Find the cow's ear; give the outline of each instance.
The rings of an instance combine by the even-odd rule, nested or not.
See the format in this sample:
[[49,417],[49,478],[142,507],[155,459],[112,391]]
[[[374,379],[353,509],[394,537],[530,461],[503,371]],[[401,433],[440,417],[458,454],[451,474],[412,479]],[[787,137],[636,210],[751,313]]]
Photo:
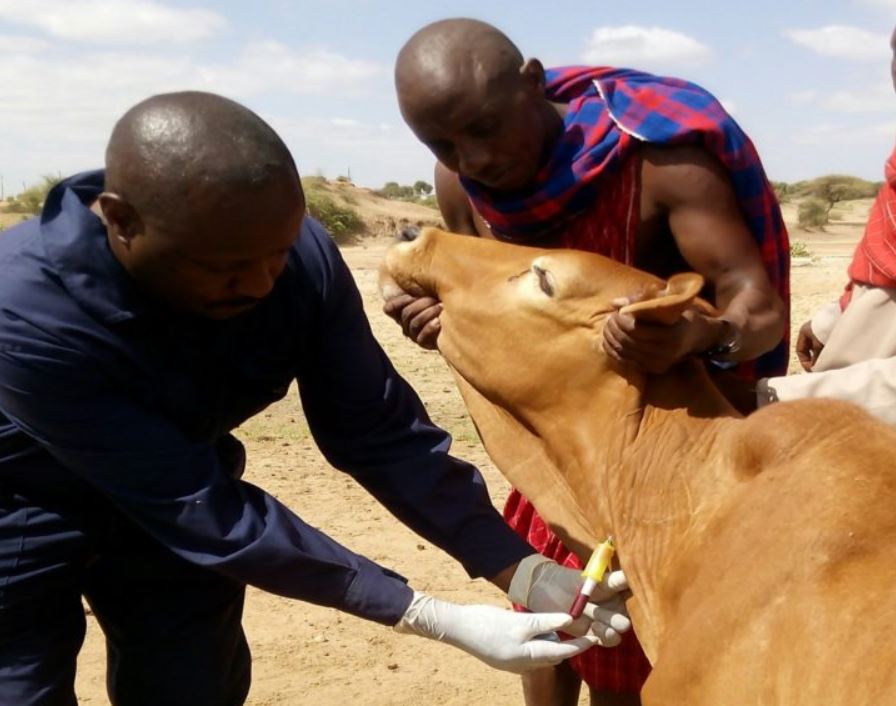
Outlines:
[[684,273],[671,276],[664,288],[654,287],[628,298],[628,303],[620,309],[621,313],[632,314],[636,319],[665,324],[675,323],[686,309],[695,305],[709,315],[716,311],[704,301],[697,298],[704,284],[703,276],[695,273]]

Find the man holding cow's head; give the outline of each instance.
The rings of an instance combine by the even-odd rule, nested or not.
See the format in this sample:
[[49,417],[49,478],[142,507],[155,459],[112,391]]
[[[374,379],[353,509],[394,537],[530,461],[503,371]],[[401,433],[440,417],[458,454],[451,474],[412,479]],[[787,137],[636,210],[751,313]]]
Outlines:
[[[714,98],[694,84],[628,70],[580,67],[545,70],[536,59],[525,60],[515,45],[496,28],[473,19],[440,20],[420,30],[401,48],[395,72],[398,99],[405,121],[437,158],[435,179],[439,206],[450,231],[546,247],[567,247],[594,251],[664,277],[683,270],[699,271],[709,283],[705,294],[721,311],[720,317],[690,310],[674,325],[647,323],[617,312],[605,327],[603,347],[614,360],[653,373],[663,372],[687,356],[705,355],[714,368],[731,368],[746,382],[786,371],[789,253],[786,231],[776,201],[751,142]],[[650,667],[633,640],[614,650],[583,655],[568,663],[590,684],[595,703],[633,703]],[[434,347],[439,331],[439,304],[433,299],[400,295],[386,303],[386,312],[400,321],[406,334],[424,346]],[[513,493],[504,514],[521,535],[560,562],[577,562],[549,532],[525,499]],[[565,664],[561,670],[524,677],[527,704],[575,704],[580,684]]]
[[[562,613],[577,591],[578,571],[531,561],[534,551],[501,521],[475,468],[449,456],[450,437],[430,422],[417,396],[398,375],[371,334],[356,287],[337,249],[320,225],[307,216],[297,169],[283,141],[255,113],[218,95],[190,92],[155,96],[135,106],[116,124],[107,149],[106,170],[72,176],[50,191],[42,216],[9,230],[0,241],[0,566],[0,704],[74,704],[75,663],[85,630],[82,596],[88,599],[109,643],[109,693],[114,704],[240,705],[249,689],[250,658],[240,619],[246,585],[335,608],[459,647],[499,668],[521,671],[557,662],[597,643],[615,644],[629,620],[611,606],[592,605],[576,623]],[[487,606],[459,606],[414,592],[399,575],[340,545],[257,487],[240,480],[245,454],[231,430],[285,394],[296,380],[312,434],[332,463],[351,474],[409,526],[460,560],[471,575],[485,576],[541,613],[522,614]],[[601,601],[626,587],[618,571],[593,596]],[[580,636],[565,642],[542,638],[559,627]]]

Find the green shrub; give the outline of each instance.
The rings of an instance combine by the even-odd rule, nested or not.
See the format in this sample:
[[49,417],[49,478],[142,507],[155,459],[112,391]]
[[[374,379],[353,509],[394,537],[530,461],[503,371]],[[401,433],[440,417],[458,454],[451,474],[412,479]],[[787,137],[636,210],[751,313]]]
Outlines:
[[810,197],[801,202],[798,209],[798,221],[799,225],[805,228],[822,228],[828,221],[828,216],[830,208],[828,203],[821,199],[816,197]]
[[811,252],[806,244],[801,241],[795,241],[790,244],[790,253],[791,257],[811,257]]
[[328,183],[327,179],[323,176],[319,175],[307,176],[301,178],[301,183],[304,189],[307,190],[326,186]]
[[771,184],[778,200],[781,204],[790,201],[790,186],[785,182],[778,182],[772,181]]
[[10,198],[10,204],[6,207],[6,211],[12,213],[22,213],[36,215],[40,213],[44,202],[49,192],[60,180],[57,176],[46,175],[42,177],[40,182],[28,187],[14,198]]
[[327,229],[337,242],[347,242],[352,236],[363,228],[364,224],[360,216],[355,209],[341,204],[321,190],[311,188],[305,191],[307,212],[321,223]]

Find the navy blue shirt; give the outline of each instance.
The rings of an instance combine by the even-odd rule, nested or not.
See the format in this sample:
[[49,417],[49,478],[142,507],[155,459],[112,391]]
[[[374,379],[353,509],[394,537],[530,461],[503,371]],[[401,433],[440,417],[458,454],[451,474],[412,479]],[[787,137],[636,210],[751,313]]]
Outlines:
[[0,485],[27,477],[29,484],[65,488],[69,480],[87,486],[179,556],[270,592],[334,607],[387,624],[395,624],[410,602],[411,590],[398,575],[349,550],[306,523],[264,491],[236,478],[219,450],[231,429],[282,397],[295,379],[312,435],[331,464],[353,476],[404,523],[457,558],[472,576],[491,576],[533,551],[507,527],[492,505],[477,469],[449,456],[450,436],[430,422],[418,397],[395,370],[371,334],[358,291],[336,247],[320,225],[307,217],[272,293],[251,311],[221,322],[173,313],[144,296],[109,250],[104,226],[88,208],[103,189],[103,171],[74,176],[50,192],[42,216],[0,234]]

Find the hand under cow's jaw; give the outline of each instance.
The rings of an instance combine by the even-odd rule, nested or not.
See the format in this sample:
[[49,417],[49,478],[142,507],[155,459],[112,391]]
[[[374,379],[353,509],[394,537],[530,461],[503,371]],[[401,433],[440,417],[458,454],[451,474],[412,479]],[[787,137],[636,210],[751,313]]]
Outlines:
[[703,282],[697,275],[678,276],[667,283],[601,257],[581,252],[538,250],[433,231],[391,250],[382,269],[382,288],[411,286],[438,296],[443,307],[439,348],[453,372],[486,449],[501,472],[530,500],[561,539],[583,559],[607,533],[618,538],[619,557],[635,595],[628,605],[635,630],[655,668],[641,696],[645,705],[807,706],[896,703],[895,609],[889,593],[896,582],[896,460],[896,433],[852,405],[826,400],[779,403],[743,419],[724,399],[697,360],[651,377],[612,365],[599,343],[603,323],[625,297],[624,312],[656,322],[674,322],[694,300]]

